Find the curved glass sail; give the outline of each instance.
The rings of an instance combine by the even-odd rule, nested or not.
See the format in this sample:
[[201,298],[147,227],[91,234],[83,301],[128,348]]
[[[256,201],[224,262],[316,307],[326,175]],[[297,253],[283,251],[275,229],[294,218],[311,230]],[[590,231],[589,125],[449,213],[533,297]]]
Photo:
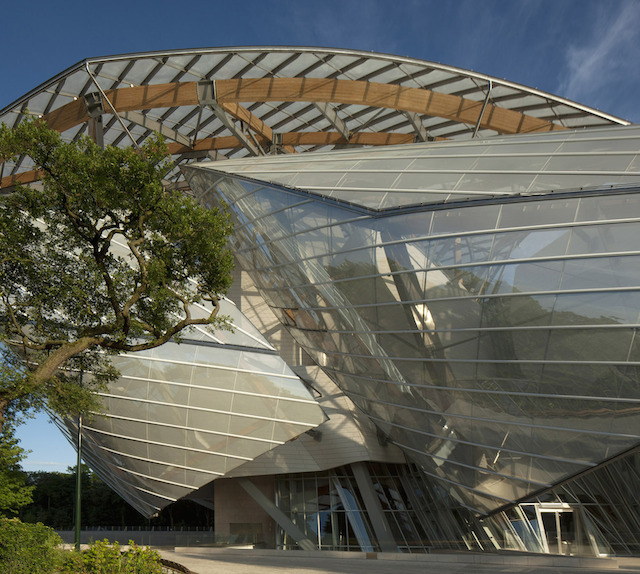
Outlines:
[[[83,425],[82,456],[93,470],[136,509],[148,516],[237,467],[321,424],[327,418],[306,386],[290,369],[264,338],[230,301],[222,300],[220,314],[230,316],[234,330],[210,332],[200,329],[188,333],[181,344],[171,342],[152,350],[115,356],[112,362],[122,375],[103,395],[105,414],[97,415]],[[77,421],[66,420],[60,425],[74,445],[77,431]]]
[[[572,184],[594,181],[595,189],[518,192],[436,209],[428,205],[381,211],[345,204],[339,186],[326,196],[247,179],[234,173],[234,163],[189,169],[189,181],[204,203],[224,199],[237,218],[237,257],[281,321],[324,371],[424,472],[444,484],[456,500],[482,514],[529,496],[637,444],[640,400],[638,341],[640,294],[639,252],[634,238],[640,231],[640,196],[636,189],[603,189],[600,176],[593,181],[593,171],[572,169]],[[608,148],[625,147],[629,169],[609,183],[637,181],[638,127],[610,130]],[[509,140],[534,163],[540,161],[538,142],[521,148],[522,136]],[[583,159],[607,143],[603,137],[581,142]],[[574,160],[559,152],[544,157],[545,164]],[[538,170],[529,179],[543,178],[545,170]],[[477,156],[490,144],[477,144]],[[474,182],[474,171],[460,177]],[[428,185],[430,175],[417,171]],[[557,144],[555,133],[545,137]],[[265,164],[280,165],[271,158]]]

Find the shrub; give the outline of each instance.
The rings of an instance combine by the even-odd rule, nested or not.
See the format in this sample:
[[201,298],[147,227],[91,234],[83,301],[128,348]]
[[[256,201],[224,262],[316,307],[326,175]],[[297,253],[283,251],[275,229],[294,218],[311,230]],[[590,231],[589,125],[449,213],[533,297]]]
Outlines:
[[49,574],[57,571],[63,560],[63,552],[60,547],[62,540],[52,529],[40,523],[34,524],[24,523],[16,519],[0,518],[0,571],[4,574]]
[[75,551],[64,551],[64,561],[60,570],[60,574],[86,574],[84,567],[84,560],[82,554]]
[[17,519],[0,518],[0,573],[7,574],[162,574],[161,557],[156,551],[138,546],[131,540],[129,550],[122,552],[118,543],[111,544],[108,540],[98,541],[91,544],[89,548],[81,553],[61,550],[62,540],[52,529],[40,523],[36,524],[23,523]]
[[[122,553],[118,543],[111,544],[106,539],[102,541],[96,541],[86,550],[82,554],[82,570],[75,571],[90,574],[163,574],[159,553],[147,548],[142,548],[130,541],[130,549]],[[73,570],[65,570],[70,574]]]

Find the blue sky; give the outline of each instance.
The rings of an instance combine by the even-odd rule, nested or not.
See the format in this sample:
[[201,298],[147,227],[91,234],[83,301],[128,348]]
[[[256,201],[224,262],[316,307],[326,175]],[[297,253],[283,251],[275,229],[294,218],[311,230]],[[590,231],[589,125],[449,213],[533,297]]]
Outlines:
[[[182,2],[159,0],[113,0],[98,6],[73,0],[58,3],[47,0],[33,0],[27,4],[12,2],[3,9],[3,55],[0,59],[0,108],[4,108],[29,90],[86,57],[169,49],[222,46],[295,45],[349,48],[408,56],[465,68],[544,90],[635,122],[640,122],[640,0],[272,0],[224,2],[217,0]],[[20,432],[24,447],[33,450],[24,466],[28,470],[64,470],[75,463],[75,454],[54,427],[40,418],[27,424]]]
[[3,44],[5,53],[0,64],[0,109],[50,77],[87,57],[164,49],[246,45],[300,45],[352,48],[414,57],[466,68],[542,89],[635,121],[640,121],[640,106],[636,105],[640,84],[640,66],[636,65],[640,49],[640,0],[273,0],[224,2],[217,0],[193,0],[189,3],[161,0],[112,1],[101,5],[99,11],[85,1],[67,0],[63,4],[42,0],[33,0],[27,4],[12,2],[3,8]]

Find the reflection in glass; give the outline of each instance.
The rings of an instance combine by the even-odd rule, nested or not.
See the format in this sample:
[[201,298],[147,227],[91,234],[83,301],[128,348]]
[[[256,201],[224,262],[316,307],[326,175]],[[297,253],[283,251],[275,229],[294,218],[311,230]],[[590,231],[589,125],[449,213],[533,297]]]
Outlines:
[[[455,491],[465,505],[483,514],[585,469],[640,439],[640,434],[616,424],[624,411],[615,403],[598,403],[598,397],[616,397],[621,385],[620,370],[639,354],[635,335],[640,287],[640,266],[630,244],[637,222],[628,221],[618,228],[616,222],[627,206],[627,218],[640,217],[630,209],[639,204],[622,193],[611,199],[604,197],[600,212],[591,195],[487,203],[435,210],[409,209],[374,216],[304,194],[308,204],[296,207],[296,218],[308,211],[315,227],[303,227],[287,214],[287,205],[302,199],[292,191],[265,184],[257,204],[243,204],[247,183],[228,176],[216,190],[244,225],[237,236],[246,268],[298,343],[428,476]],[[625,384],[625,409],[640,404],[640,385]],[[476,173],[474,185],[482,186],[480,175]],[[277,218],[268,216],[278,206]]]

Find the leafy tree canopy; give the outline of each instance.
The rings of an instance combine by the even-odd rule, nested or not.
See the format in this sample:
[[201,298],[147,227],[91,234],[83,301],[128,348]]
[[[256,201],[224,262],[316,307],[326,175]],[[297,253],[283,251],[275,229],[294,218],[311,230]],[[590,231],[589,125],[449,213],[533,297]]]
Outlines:
[[[163,187],[163,178],[172,165],[166,158],[166,147],[158,136],[140,150],[107,147],[104,151],[87,138],[68,144],[39,120],[29,120],[14,128],[0,127],[0,162],[28,156],[41,176],[41,186],[21,187],[0,199],[0,334],[6,354],[10,348],[26,361],[13,382],[0,383],[0,426],[12,404],[30,397],[36,406],[45,399],[49,408],[62,413],[75,412],[96,406],[91,391],[117,375],[109,365],[108,354],[153,348],[179,336],[189,325],[224,325],[224,319],[217,316],[219,298],[231,284],[232,256],[225,243],[233,227],[225,210],[206,209],[181,192]],[[213,311],[193,314],[194,305],[211,302]]]
[[32,503],[32,493],[35,487],[27,484],[27,475],[22,470],[20,463],[25,455],[23,449],[18,446],[18,441],[13,434],[13,429],[11,425],[5,425],[0,435],[0,516],[11,516],[17,514],[19,509]]

